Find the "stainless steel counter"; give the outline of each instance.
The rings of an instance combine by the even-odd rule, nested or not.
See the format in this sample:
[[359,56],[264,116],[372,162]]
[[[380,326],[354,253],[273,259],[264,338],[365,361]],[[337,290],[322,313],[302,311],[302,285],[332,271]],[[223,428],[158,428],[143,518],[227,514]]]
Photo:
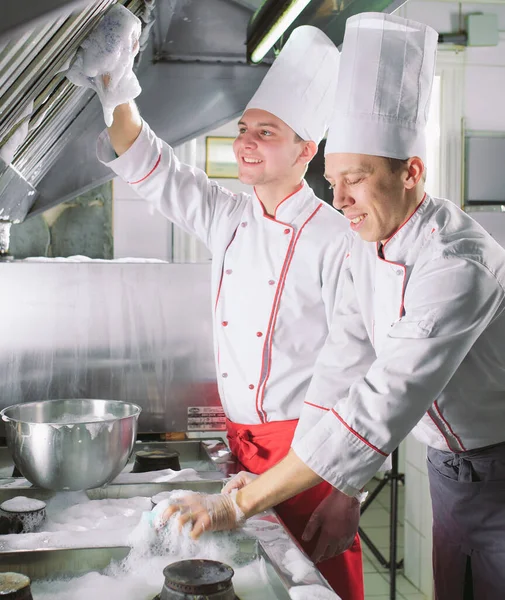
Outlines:
[[[120,560],[126,556],[130,549],[121,545],[113,545],[90,548],[82,546],[86,536],[75,535],[69,543],[66,535],[64,549],[58,541],[58,533],[52,533],[49,546],[24,551],[20,549],[17,536],[0,536],[0,572],[15,570],[26,574],[35,580],[64,576],[78,576],[90,571],[104,568],[113,560]],[[89,499],[113,499],[143,496],[151,497],[160,492],[178,489],[185,489],[207,493],[219,493],[222,488],[224,477],[239,470],[240,466],[221,438],[205,440],[189,440],[182,442],[162,442],[169,447],[172,443],[181,453],[181,463],[193,460],[204,461],[208,459],[216,468],[199,473],[204,476],[211,474],[214,479],[179,482],[111,484],[107,486],[87,491]],[[298,545],[283,525],[275,511],[271,510],[248,520],[243,530],[250,538],[250,542],[246,549],[240,549],[252,560],[258,557],[265,558],[270,586],[275,592],[275,597],[280,600],[289,599],[289,590],[296,585],[318,584],[328,589],[327,583],[315,567],[309,568],[301,581],[294,583],[292,572],[283,564],[288,551],[300,552]],[[28,487],[24,480],[8,478],[0,482],[0,503],[18,495],[48,501],[56,492]],[[140,446],[147,444],[151,445],[155,442],[139,442]],[[220,479],[215,479],[217,473]]]

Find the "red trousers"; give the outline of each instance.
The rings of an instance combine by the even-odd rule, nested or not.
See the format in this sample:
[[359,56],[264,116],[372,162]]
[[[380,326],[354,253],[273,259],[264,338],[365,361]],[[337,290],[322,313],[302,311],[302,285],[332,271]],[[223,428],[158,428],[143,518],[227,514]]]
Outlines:
[[[257,425],[240,425],[227,420],[227,430],[230,447],[232,451],[246,469],[251,473],[260,474],[277,464],[288,453],[298,420],[275,422]],[[344,600],[364,600],[364,589],[361,544],[357,534],[351,548],[338,556],[317,564],[319,570],[337,594]],[[316,546],[317,535],[309,542],[302,541],[302,535],[309,518],[322,500],[330,494],[333,488],[326,482],[322,482],[313,488],[299,494],[275,507],[278,514],[286,526],[302,547],[309,557]]]

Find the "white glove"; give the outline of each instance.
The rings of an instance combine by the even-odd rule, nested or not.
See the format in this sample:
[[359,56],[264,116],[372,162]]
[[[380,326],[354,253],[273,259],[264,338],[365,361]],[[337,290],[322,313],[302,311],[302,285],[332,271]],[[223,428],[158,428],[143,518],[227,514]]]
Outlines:
[[254,474],[246,471],[241,471],[230,479],[223,488],[221,494],[230,494],[233,490],[237,490],[241,489],[256,479],[259,476]]
[[214,494],[188,493],[166,508],[161,516],[160,525],[163,526],[175,513],[179,512],[179,523],[181,528],[188,522],[192,522],[191,537],[196,540],[204,531],[218,531],[235,529],[245,521],[245,515],[236,502],[237,491],[233,490],[230,494]]
[[311,558],[316,563],[321,562],[338,555],[351,547],[358,530],[360,514],[360,501],[356,498],[347,496],[335,488],[331,494],[324,499],[315,510],[309,520],[302,536],[302,541],[310,541],[318,531],[319,533],[318,541]]
[[132,99],[140,94],[141,88],[133,70],[134,59],[139,49],[139,40],[141,32],[141,21],[121,4],[115,4],[107,12],[96,26],[82,43],[66,75],[69,80],[76,85],[93,89],[97,93],[104,111],[104,118],[107,126],[112,125],[112,115],[115,107]]

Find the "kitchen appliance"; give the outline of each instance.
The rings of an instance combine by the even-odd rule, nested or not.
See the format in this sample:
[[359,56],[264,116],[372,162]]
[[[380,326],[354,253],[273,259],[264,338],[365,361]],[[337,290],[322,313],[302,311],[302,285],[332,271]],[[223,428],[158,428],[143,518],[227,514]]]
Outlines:
[[232,580],[234,573],[233,569],[222,562],[200,559],[191,559],[177,562],[167,566],[163,572],[165,579],[159,600],[199,600],[203,597],[207,600],[235,600],[236,596],[233,587]]
[[3,600],[32,600],[29,578],[21,574],[9,572],[7,573],[0,573],[0,595]]

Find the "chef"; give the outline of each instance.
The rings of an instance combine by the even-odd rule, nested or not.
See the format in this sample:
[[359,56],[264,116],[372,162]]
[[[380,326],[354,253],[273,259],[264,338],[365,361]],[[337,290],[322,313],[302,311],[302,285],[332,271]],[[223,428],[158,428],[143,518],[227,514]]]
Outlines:
[[[365,13],[348,19],[342,53],[334,114],[326,148],[326,176],[334,192],[334,204],[350,222],[350,228],[358,234],[340,282],[344,300],[338,304],[330,333],[335,343],[334,363],[319,361],[314,372],[300,423],[318,409],[324,416],[311,427],[297,434],[287,457],[264,475],[232,494],[187,499],[165,513],[166,518],[180,509],[182,522],[192,521],[194,537],[205,528],[228,529],[250,516],[324,480],[350,496],[357,496],[384,460],[410,431],[426,445],[433,510],[433,561],[437,600],[502,600],[505,593],[505,252],[480,226],[452,202],[428,196],[424,190],[426,146],[425,131],[435,66],[437,33],[425,25],[385,14]],[[335,379],[353,365],[353,349],[362,342],[365,331],[377,354],[372,366],[363,369],[344,397],[326,384],[332,368]]]
[[[347,222],[337,211],[317,198],[304,180],[305,171],[325,132],[334,101],[339,54],[332,42],[316,27],[296,28],[239,120],[234,148],[241,182],[254,186],[254,194],[232,194],[207,178],[205,172],[179,162],[170,146],[159,139],[140,117],[133,102],[115,108],[113,125],[98,138],[98,157],[177,225],[200,238],[212,252],[212,292],[216,365],[220,396],[227,418],[227,431],[231,448],[248,471],[258,475],[287,455],[321,350],[333,356],[333,338],[327,340],[331,319],[339,300],[337,280],[348,255],[349,234]],[[277,509],[285,524],[317,563],[324,576],[343,600],[358,600],[364,597],[360,541],[356,534],[359,517],[359,501],[333,489],[328,482],[321,482],[317,487],[281,504]],[[348,390],[351,373],[335,375],[334,387]],[[313,511],[326,498],[326,509],[303,535]],[[371,351],[359,347],[355,360],[372,362]],[[332,511],[343,504],[347,516],[338,520]],[[306,418],[304,426],[309,430],[313,420]],[[323,526],[329,517],[332,527]]]

